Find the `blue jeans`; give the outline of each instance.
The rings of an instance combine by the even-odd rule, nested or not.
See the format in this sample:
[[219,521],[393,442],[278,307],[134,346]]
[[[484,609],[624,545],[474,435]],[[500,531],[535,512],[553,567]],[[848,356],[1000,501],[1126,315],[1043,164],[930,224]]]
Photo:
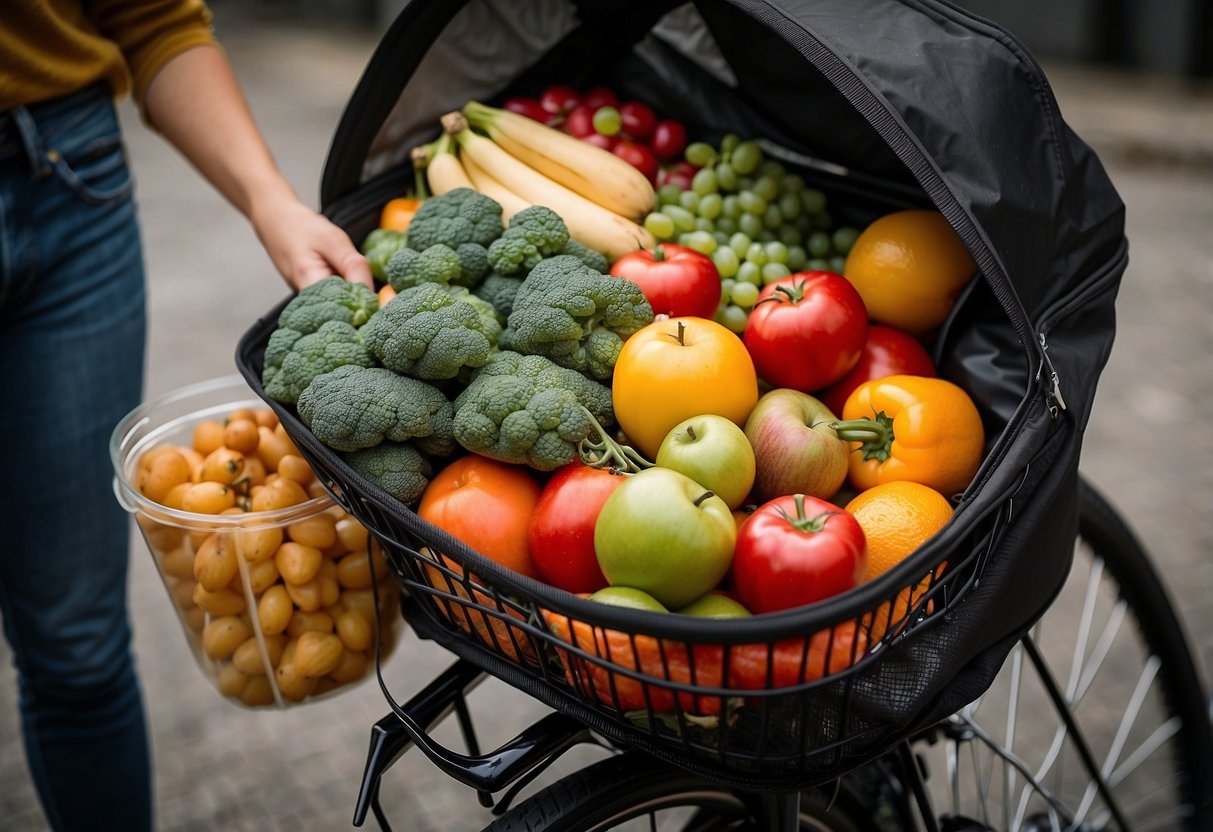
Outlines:
[[130,178],[108,89],[94,87],[61,99],[0,113],[0,530],[0,610],[18,674],[23,736],[30,771],[48,819],[55,830],[142,830],[151,828],[151,781],[148,738],[131,649],[126,590],[130,522],[112,495],[108,442],[113,426],[141,399],[145,332],[145,297],[142,255]]

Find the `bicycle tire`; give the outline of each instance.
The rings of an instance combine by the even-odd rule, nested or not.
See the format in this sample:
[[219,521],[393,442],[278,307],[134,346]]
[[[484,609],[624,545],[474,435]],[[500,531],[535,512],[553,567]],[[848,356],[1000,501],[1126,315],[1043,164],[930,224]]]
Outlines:
[[[1205,831],[1213,828],[1213,736],[1205,697],[1186,638],[1168,594],[1140,541],[1108,501],[1087,482],[1081,482],[1079,528],[1074,564],[1067,584],[1030,635],[1031,645],[1021,641],[986,695],[951,718],[944,729],[945,741],[915,746],[929,768],[939,771],[939,748],[944,749],[944,778],[930,784],[938,815],[976,821],[980,828],[1037,830],[1059,828]],[[1019,740],[1019,713],[1026,712],[1033,692],[1023,690],[1040,657],[1055,683],[1052,658],[1061,654],[1060,645],[1041,638],[1059,615],[1064,625],[1075,588],[1082,590],[1082,607],[1068,679],[1057,685],[1100,770],[1115,784],[1111,803],[1094,787],[1061,715],[1037,765],[1022,753],[1035,743]],[[1121,691],[1128,693],[1117,721],[1107,719]],[[1133,679],[1131,654],[1141,650],[1140,674]],[[978,711],[994,695],[994,713]],[[1116,669],[1101,681],[1096,681],[1105,665]],[[1004,774],[1003,783],[988,774],[996,768]],[[999,686],[1007,683],[1006,707]],[[1026,781],[1029,774],[1038,781],[1039,787]],[[1035,701],[1052,701],[1047,693]],[[986,770],[984,785],[976,780]]]
[[[595,763],[558,781],[517,805],[482,832],[597,832],[614,829],[651,829],[649,823],[635,825],[640,818],[660,820],[663,825],[654,827],[664,830],[677,828],[678,832],[723,832],[727,830],[748,830],[758,832],[743,797],[725,786],[675,768],[639,752],[626,752]],[[800,828],[806,832],[880,832],[880,828],[867,817],[869,810],[859,805],[846,791],[836,793],[817,790],[802,795]],[[682,812],[683,819],[668,817],[668,813]]]

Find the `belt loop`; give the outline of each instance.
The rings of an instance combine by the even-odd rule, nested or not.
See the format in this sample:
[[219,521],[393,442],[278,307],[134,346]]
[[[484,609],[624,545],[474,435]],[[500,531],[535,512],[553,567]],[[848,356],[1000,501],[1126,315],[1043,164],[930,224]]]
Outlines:
[[36,179],[49,175],[52,171],[52,167],[44,149],[38,127],[31,114],[25,106],[17,106],[11,112],[25,149],[31,172]]

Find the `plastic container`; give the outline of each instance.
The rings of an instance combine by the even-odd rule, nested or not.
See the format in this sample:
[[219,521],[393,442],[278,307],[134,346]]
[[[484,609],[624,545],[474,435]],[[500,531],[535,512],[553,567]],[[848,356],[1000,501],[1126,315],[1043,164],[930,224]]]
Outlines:
[[[181,622],[187,645],[203,672],[222,695],[244,706],[282,708],[344,690],[373,672],[377,639],[386,658],[404,625],[399,613],[399,592],[376,540],[327,494],[269,410],[238,375],[187,386],[140,405],[116,426],[110,442],[115,494],[124,508],[133,514]],[[234,414],[251,420],[256,431],[241,423],[228,432],[216,431]]]

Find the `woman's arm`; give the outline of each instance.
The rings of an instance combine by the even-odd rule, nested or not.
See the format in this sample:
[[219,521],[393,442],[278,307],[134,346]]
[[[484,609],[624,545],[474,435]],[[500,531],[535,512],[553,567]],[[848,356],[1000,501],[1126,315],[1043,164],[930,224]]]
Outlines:
[[211,46],[198,46],[177,54],[162,67],[149,85],[143,103],[147,120],[203,174],[250,222],[274,264],[287,282],[296,290],[333,274],[374,288],[367,260],[357,251],[347,234],[301,201],[280,171],[255,123],[231,67],[221,51]]

